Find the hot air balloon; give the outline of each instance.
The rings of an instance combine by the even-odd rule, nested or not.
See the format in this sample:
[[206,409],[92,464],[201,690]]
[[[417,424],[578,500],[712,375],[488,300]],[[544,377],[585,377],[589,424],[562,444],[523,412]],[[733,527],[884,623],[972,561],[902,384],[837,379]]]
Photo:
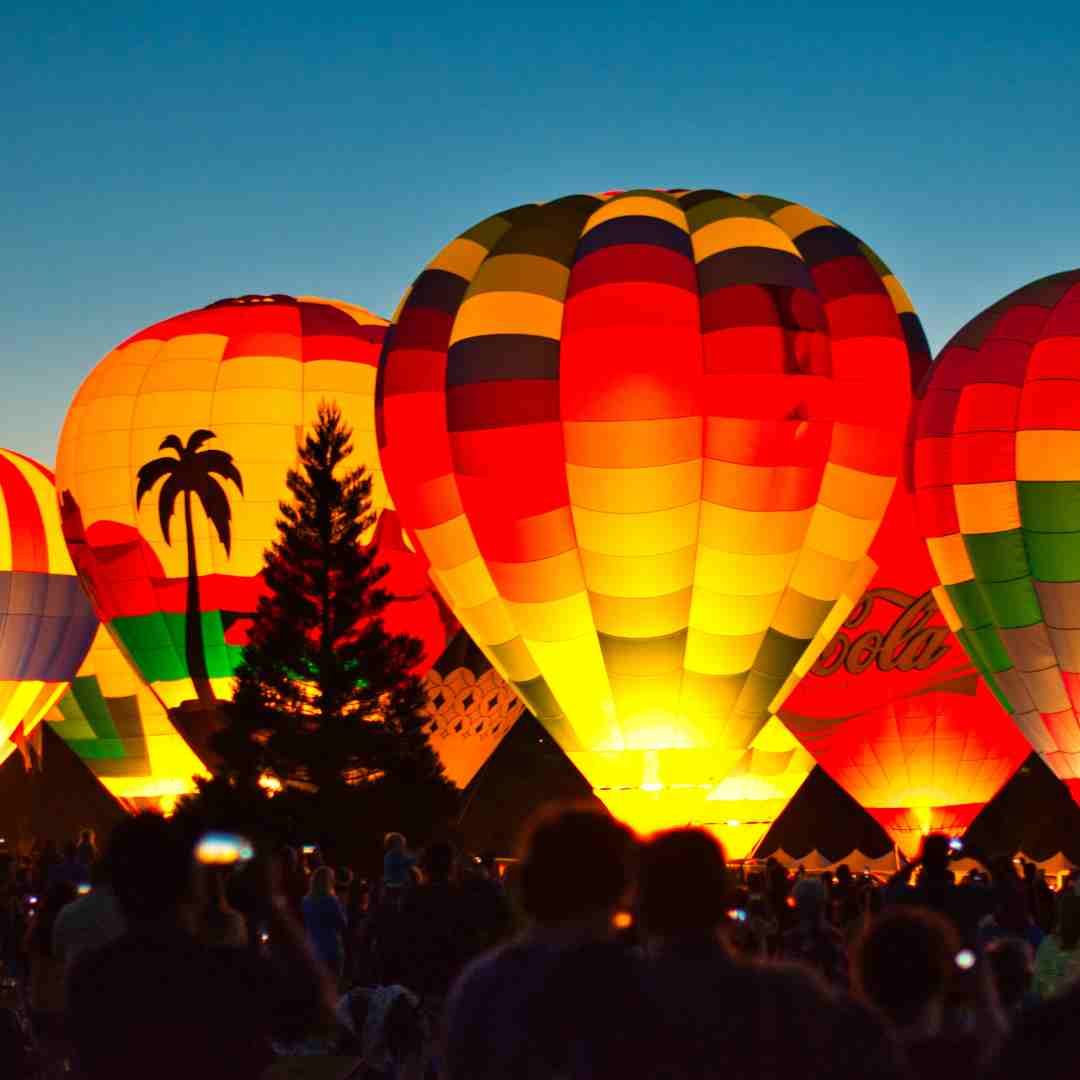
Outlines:
[[[386,321],[358,307],[334,301],[273,295],[226,300],[158,323],[124,341],[96,366],[77,393],[62,430],[58,453],[58,487],[62,491],[65,533],[76,563],[100,616],[146,682],[170,710],[187,704],[191,715],[214,716],[214,700],[227,699],[261,589],[263,552],[277,534],[278,503],[287,496],[285,473],[295,464],[298,442],[321,400],[337,402],[354,434],[353,461],[371,469],[373,508],[388,506],[374,436],[373,399],[376,361],[386,328]],[[412,600],[414,634],[422,634],[429,663],[441,653],[448,638],[433,591]]]
[[443,654],[424,677],[424,688],[428,698],[429,723],[426,728],[431,746],[440,757],[447,777],[460,788],[465,788],[489,758],[518,718],[523,708],[522,702],[463,631],[459,631]]
[[[909,302],[892,274],[858,238],[802,206],[764,196],[740,197],[717,191],[637,191],[600,196],[578,195],[495,214],[447,245],[419,276],[401,304],[381,356],[376,401],[379,444],[388,486],[406,530],[430,560],[433,578],[464,627],[598,791],[714,790],[741,762],[798,660],[860,563],[885,511],[897,474],[909,401]],[[671,825],[684,820],[673,796]]]
[[31,459],[13,451],[0,449],[0,760],[7,758],[17,743],[29,735],[65,690],[89,649],[98,621],[77,578],[61,530],[52,472]]
[[1033,747],[1080,802],[1080,450],[1080,269],[1045,278],[1014,292],[973,319],[948,342],[932,368],[916,428],[915,475],[920,523],[939,580],[938,601],[969,655]]
[[100,627],[90,651],[68,691],[46,717],[49,723],[110,793],[130,811],[149,809],[169,811],[179,796],[195,791],[194,777],[209,774],[170,721],[163,706],[136,673],[104,627]]
[[826,772],[853,796],[908,854],[914,854],[926,832],[962,833],[1023,762],[1028,749],[950,630],[930,591],[937,582],[918,529],[913,495],[907,482],[898,485],[869,556],[877,570],[857,602],[838,608],[823,633],[827,644],[819,653],[812,649],[798,670],[817,658],[781,707],[780,716]]

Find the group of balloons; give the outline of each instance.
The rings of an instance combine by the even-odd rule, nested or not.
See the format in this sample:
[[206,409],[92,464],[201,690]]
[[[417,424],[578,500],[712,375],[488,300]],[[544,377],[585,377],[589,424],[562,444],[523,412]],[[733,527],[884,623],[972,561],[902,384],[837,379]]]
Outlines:
[[390,565],[391,628],[423,639],[433,742],[457,783],[468,782],[525,705],[537,716],[610,810],[641,831],[691,822],[716,830],[736,858],[749,853],[817,761],[909,849],[929,829],[963,830],[1034,748],[1080,800],[1080,271],[1051,276],[1004,299],[964,326],[933,363],[911,301],[884,263],[857,237],[807,208],[775,198],[699,189],[575,195],[500,212],[452,240],[417,277],[390,324],[357,306],[309,297],[243,296],[162,321],[124,341],[97,365],[77,392],[60,437],[54,490],[44,469],[10,452],[0,458],[0,736],[22,745],[45,717],[121,799],[175,796],[202,765],[172,722],[227,696],[261,589],[261,567],[300,437],[322,399],[336,402],[354,431],[354,460],[371,469],[377,524],[368,539]]

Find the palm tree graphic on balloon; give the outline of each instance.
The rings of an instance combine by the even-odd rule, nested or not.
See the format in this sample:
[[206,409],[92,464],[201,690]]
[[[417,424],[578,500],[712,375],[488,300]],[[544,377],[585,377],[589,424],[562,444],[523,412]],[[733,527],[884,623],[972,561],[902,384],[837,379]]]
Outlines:
[[242,477],[229,453],[219,449],[202,449],[205,443],[216,437],[213,431],[200,429],[192,432],[185,445],[177,434],[170,434],[160,443],[159,450],[173,450],[177,456],[158,457],[144,464],[137,472],[136,507],[140,506],[143,499],[163,479],[158,495],[159,521],[164,541],[171,546],[170,528],[178,499],[182,496],[187,547],[187,590],[185,632],[185,648],[188,670],[201,706],[212,709],[216,701],[210,682],[204,646],[197,558],[192,515],[192,501],[196,497],[228,556],[231,552],[231,509],[226,490],[216,477],[231,481],[243,495]]

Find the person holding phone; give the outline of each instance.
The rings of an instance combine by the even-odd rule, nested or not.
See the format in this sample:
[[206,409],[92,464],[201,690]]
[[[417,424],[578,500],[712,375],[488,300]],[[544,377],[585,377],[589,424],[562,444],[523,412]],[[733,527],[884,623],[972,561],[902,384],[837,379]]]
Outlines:
[[255,858],[262,907],[275,945],[274,964],[248,949],[211,947],[196,938],[204,885],[200,862],[220,866],[239,861],[246,848],[236,839],[223,838],[195,856],[195,843],[182,822],[141,813],[118,824],[108,845],[112,888],[128,929],[119,939],[79,956],[68,977],[67,1020],[80,1074],[88,1080],[189,1080],[193,1076],[228,1076],[234,1080],[257,1080],[273,1059],[271,1040],[279,1030],[333,1028],[334,993],[282,897],[275,861]]
[[[905,863],[891,877],[884,887],[885,906],[900,905],[925,907],[948,918],[960,934],[965,944],[972,945],[976,941],[979,922],[993,909],[995,896],[990,889],[974,883],[958,887],[950,863],[958,852],[953,839],[941,833],[931,833],[923,838],[920,854],[915,860]],[[966,857],[981,861],[971,851],[962,849]],[[912,879],[916,870],[920,871],[917,883],[913,884]]]

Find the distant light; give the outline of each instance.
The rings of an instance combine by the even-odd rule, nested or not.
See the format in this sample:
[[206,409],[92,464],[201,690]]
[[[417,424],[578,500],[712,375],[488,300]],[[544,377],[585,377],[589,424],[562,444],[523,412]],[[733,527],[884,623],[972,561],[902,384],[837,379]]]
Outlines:
[[263,773],[259,778],[258,783],[259,787],[266,792],[267,796],[271,798],[282,791],[283,787],[280,779],[268,773]]
[[624,911],[619,911],[613,917],[612,924],[615,929],[622,930],[628,929],[632,926],[634,921],[631,913]]
[[724,822],[724,826],[732,827],[736,827],[741,826],[742,822],[738,820],[728,820]]
[[654,782],[641,785],[640,790],[648,792],[655,792],[663,790],[664,784]]

